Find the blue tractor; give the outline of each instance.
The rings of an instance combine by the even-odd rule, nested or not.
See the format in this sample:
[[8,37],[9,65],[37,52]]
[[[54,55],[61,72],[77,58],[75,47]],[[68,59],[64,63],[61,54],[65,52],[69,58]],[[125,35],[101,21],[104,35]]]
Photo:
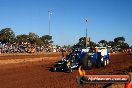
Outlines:
[[[79,45],[75,45],[69,54],[69,55],[66,56],[66,58],[64,58],[61,60],[57,62],[58,63],[54,65],[53,70],[54,71],[61,71],[70,72],[73,70],[71,69],[76,69],[80,66],[82,66],[83,69],[88,70],[94,68],[92,67],[97,67],[99,68],[103,66],[107,66],[109,64],[110,60],[109,54],[108,53],[108,49],[105,47],[95,47],[95,50],[91,49],[88,46],[87,49],[81,49],[83,48]],[[69,63],[69,67],[68,65]]]
[[85,70],[90,69],[94,67],[101,68],[99,67],[107,66],[108,65],[110,61],[110,57],[108,51],[109,50],[105,47],[95,47],[95,50],[93,51],[89,49],[89,51],[84,53],[86,54],[85,57],[79,59],[83,59],[79,62],[82,63],[79,65],[82,65],[83,69],[87,69]]

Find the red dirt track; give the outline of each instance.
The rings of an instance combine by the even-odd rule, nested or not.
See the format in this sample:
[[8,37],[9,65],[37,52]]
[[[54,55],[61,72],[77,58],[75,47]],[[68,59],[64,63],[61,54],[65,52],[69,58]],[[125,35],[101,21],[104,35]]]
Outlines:
[[[42,61],[32,62],[27,62],[14,64],[10,64],[0,65],[0,88],[101,88],[106,84],[87,84],[81,85],[77,84],[76,79],[76,78],[78,75],[78,71],[76,70],[73,71],[73,73],[55,72],[53,72],[49,71],[49,68],[57,61],[61,58],[61,54],[33,54],[31,55],[2,55],[0,56],[0,60],[7,59],[20,59],[31,58],[35,59],[39,58],[43,58],[43,60]],[[122,70],[123,71],[127,71],[125,70],[129,68],[129,66],[132,66],[132,54],[126,55],[128,54],[110,54],[111,58],[110,65],[106,67],[99,68],[93,68],[92,70],[86,71],[86,74],[123,74]]]

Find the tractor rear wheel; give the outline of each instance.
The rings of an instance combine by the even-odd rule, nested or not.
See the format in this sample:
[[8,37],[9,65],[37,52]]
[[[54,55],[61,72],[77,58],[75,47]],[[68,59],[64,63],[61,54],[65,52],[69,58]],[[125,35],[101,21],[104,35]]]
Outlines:
[[97,68],[100,68],[101,66],[101,60],[102,56],[101,58],[101,52],[97,52],[96,55],[97,53],[96,58],[96,64]]
[[87,57],[83,58],[82,63],[82,68],[86,70],[88,70],[92,69],[93,65],[92,58],[89,56],[85,56]]

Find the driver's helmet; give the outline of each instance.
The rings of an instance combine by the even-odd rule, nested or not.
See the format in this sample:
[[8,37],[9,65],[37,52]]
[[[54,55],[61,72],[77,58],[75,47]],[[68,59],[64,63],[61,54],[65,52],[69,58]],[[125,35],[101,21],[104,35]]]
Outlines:
[[66,60],[66,62],[69,62],[69,60]]

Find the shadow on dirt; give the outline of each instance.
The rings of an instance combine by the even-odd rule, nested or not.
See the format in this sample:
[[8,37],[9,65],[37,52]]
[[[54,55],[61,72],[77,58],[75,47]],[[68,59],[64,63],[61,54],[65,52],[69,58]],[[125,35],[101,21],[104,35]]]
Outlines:
[[128,66],[130,67],[126,70],[129,72],[132,72],[132,66]]
[[111,83],[109,83],[105,85],[104,84],[103,88],[107,88],[113,84]]
[[53,68],[54,67],[47,67],[50,72],[55,72]]
[[132,55],[132,53],[128,54],[126,55]]

